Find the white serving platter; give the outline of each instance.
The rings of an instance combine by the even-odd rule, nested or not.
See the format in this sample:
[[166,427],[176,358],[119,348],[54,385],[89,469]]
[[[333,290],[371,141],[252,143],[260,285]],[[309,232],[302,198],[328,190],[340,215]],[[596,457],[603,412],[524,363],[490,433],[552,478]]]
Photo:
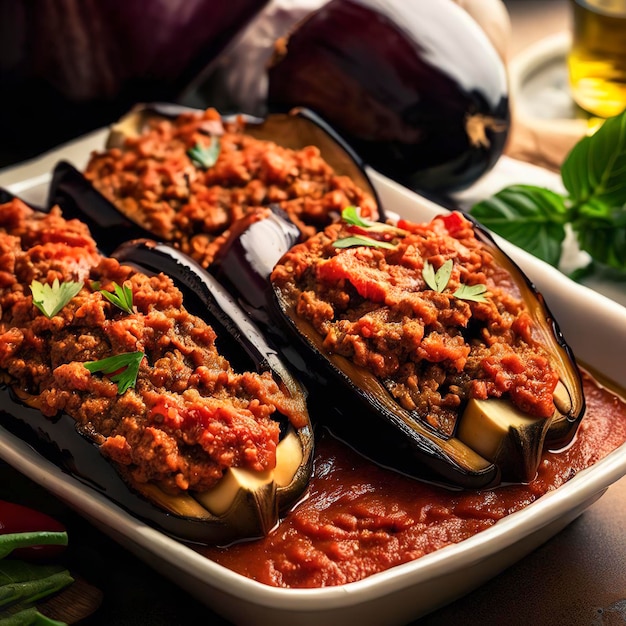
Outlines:
[[[390,626],[408,623],[470,592],[547,541],[598,499],[610,485],[626,474],[626,443],[595,465],[579,473],[566,484],[469,539],[413,561],[347,585],[315,589],[283,589],[270,587],[243,577],[203,557],[181,543],[140,522],[96,492],[57,468],[16,437],[0,428],[0,457],[37,483],[49,490],[149,565],[235,624],[280,626],[358,623],[362,626]],[[565,336],[580,361],[612,379],[620,388],[626,388],[626,370],[623,366],[623,356],[626,352],[626,307],[590,288],[575,284],[557,270],[499,239],[499,243],[522,267],[544,295]],[[0,173],[0,185],[31,203],[44,204],[51,169],[60,158],[82,168],[91,150],[101,148],[106,131],[102,130],[58,149],[32,163]],[[372,171],[371,175],[385,207],[413,220],[429,220],[443,209]]]

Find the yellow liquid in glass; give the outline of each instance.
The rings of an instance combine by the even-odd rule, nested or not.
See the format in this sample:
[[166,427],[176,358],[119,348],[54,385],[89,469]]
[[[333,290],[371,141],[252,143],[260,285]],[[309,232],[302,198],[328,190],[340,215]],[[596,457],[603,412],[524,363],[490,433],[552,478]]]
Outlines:
[[572,0],[573,10],[573,42],[568,58],[569,75],[573,99],[582,108],[594,115],[605,118],[620,114],[626,107],[626,0]]

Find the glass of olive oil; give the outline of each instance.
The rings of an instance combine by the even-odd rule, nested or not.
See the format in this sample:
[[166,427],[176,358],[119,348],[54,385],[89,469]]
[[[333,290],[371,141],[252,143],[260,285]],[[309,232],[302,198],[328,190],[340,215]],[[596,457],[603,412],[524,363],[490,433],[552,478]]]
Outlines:
[[573,100],[582,108],[593,115],[604,118],[620,114],[626,107],[626,0],[571,0],[572,8],[572,46],[568,55],[568,67]]

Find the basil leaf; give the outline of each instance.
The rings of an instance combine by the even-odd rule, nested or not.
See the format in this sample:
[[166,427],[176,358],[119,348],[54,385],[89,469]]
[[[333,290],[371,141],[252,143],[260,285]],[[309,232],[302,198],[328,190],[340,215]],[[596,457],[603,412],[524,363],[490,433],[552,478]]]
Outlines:
[[566,158],[561,168],[562,180],[575,205],[583,204],[594,198],[601,201],[608,206],[623,206],[626,202],[626,187],[624,180],[626,173],[626,115],[622,114],[606,120],[594,134],[579,141],[572,149]]
[[565,225],[569,217],[569,210],[562,195],[543,188],[529,185],[513,185],[502,190],[492,197],[477,203],[470,210],[470,214],[486,227],[521,248],[554,266],[559,266],[562,250],[562,244],[565,238]]
[[[590,210],[591,205],[585,205],[587,209],[587,214],[573,225],[576,232],[579,247],[590,255],[594,261],[610,268],[622,271],[626,271],[626,207],[611,209],[604,207],[605,215],[593,217]],[[598,209],[599,203],[593,205]]]

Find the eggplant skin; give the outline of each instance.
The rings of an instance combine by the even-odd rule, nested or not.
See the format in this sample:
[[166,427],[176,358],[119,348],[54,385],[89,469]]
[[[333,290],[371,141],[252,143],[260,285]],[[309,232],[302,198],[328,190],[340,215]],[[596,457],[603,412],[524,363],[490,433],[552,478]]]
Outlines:
[[426,192],[454,191],[466,188],[492,168],[504,149],[510,126],[510,108],[505,67],[487,36],[465,11],[450,0],[427,2],[412,0],[332,0],[296,26],[286,38],[277,42],[274,57],[268,69],[268,111],[282,111],[298,105],[312,109],[337,131],[367,164],[411,189]]

